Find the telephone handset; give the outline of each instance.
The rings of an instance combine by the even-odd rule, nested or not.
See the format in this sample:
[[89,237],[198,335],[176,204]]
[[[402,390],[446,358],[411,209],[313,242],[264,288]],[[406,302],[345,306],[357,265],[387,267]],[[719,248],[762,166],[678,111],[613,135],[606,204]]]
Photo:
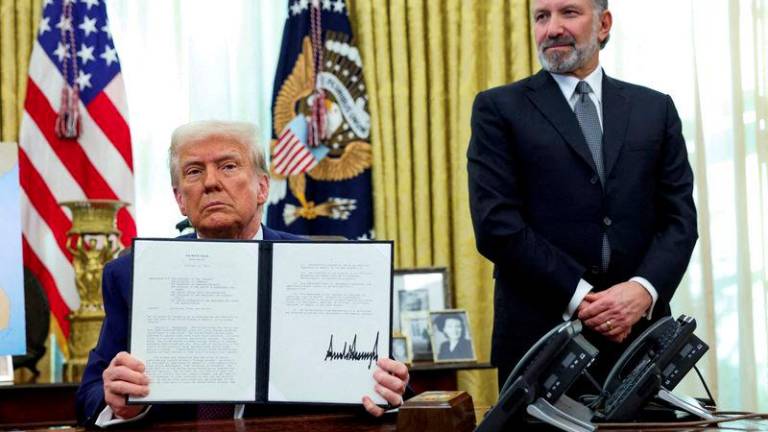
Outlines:
[[657,394],[661,387],[672,390],[703,355],[709,347],[692,333],[696,327],[696,320],[682,314],[676,321],[670,316],[660,319],[639,336],[626,350],[609,374],[602,389],[606,396],[597,417],[612,421],[632,419],[651,397]]

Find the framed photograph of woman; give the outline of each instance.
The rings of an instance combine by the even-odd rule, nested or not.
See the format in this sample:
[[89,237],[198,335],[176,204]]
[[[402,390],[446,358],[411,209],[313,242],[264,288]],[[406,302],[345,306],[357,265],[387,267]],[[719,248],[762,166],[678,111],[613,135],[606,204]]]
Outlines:
[[439,311],[430,311],[430,320],[432,329],[431,338],[432,350],[435,362],[445,362],[476,361],[476,356],[469,325],[467,311],[462,309],[450,309]]
[[433,359],[432,346],[430,342],[430,319],[428,311],[405,311],[400,315],[401,321],[402,334],[409,337],[411,352],[412,361],[430,361]]
[[393,335],[391,339],[392,343],[392,347],[391,352],[394,359],[403,363],[408,364],[412,364],[412,359],[410,343],[408,336],[404,335]]

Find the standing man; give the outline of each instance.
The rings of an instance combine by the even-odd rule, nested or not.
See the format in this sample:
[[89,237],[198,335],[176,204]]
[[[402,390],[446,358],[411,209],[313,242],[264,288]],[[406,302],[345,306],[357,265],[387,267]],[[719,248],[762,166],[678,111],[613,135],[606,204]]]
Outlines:
[[600,49],[607,43],[613,20],[606,0],[533,0],[531,9],[538,56],[544,70],[518,82],[479,93],[475,100],[472,117],[472,135],[468,151],[470,205],[478,250],[495,264],[495,314],[491,362],[498,367],[500,384],[535,341],[561,321],[579,318],[585,323],[585,336],[601,350],[593,371],[603,378],[630,340],[658,318],[670,314],[669,303],[687,267],[697,236],[696,213],[692,197],[693,179],[678,115],[670,96],[606,76],[599,62]]
[[[255,127],[249,123],[205,121],[183,125],[174,131],[169,152],[170,172],[173,190],[180,212],[188,218],[197,233],[186,237],[252,240],[296,240],[302,238],[292,234],[271,230],[261,224],[263,206],[267,199],[269,182],[266,165]],[[218,405],[160,405],[152,407],[126,404],[126,396],[146,396],[149,391],[149,378],[144,372],[144,363],[127,352],[127,331],[129,322],[132,274],[131,257],[126,255],[107,264],[104,269],[103,284],[104,307],[106,314],[97,346],[91,352],[77,396],[77,412],[80,423],[102,427],[142,419],[157,419],[232,418],[236,415],[232,404]],[[374,375],[376,391],[392,405],[399,406],[409,378],[406,366],[400,362],[379,358]],[[372,415],[379,416],[384,412],[366,395],[361,402]]]

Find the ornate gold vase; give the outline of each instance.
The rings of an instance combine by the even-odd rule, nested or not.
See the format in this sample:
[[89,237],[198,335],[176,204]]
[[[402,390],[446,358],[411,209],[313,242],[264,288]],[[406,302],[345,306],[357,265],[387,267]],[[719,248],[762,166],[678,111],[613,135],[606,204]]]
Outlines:
[[116,213],[127,203],[111,200],[88,200],[86,201],[71,201],[59,203],[71,210],[73,225],[67,233],[67,248],[72,253],[77,289],[80,300],[79,308],[68,315],[71,325],[70,335],[68,340],[69,356],[65,368],[65,380],[69,382],[80,382],[87,360],[89,351],[96,345],[104,316],[101,287],[103,266],[109,261],[114,258],[121,248],[120,239],[121,232],[116,228]]

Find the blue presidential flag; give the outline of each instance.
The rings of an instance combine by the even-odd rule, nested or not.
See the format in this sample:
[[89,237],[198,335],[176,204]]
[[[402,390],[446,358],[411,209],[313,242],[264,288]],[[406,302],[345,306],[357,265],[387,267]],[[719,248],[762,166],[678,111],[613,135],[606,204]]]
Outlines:
[[280,57],[276,73],[273,97],[273,115],[270,171],[272,176],[268,210],[267,225],[276,229],[304,235],[340,235],[350,239],[368,239],[373,237],[373,216],[372,209],[370,119],[360,53],[355,44],[344,0],[288,0],[289,13],[285,24]]

